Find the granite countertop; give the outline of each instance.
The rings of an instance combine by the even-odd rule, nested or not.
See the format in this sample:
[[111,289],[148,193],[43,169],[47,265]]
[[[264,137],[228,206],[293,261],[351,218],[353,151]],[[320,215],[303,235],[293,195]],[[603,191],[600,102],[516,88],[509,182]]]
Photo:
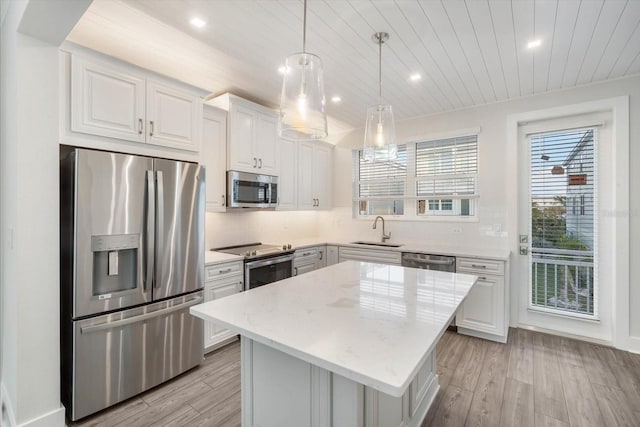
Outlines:
[[191,313],[208,321],[214,322],[251,339],[375,389],[393,396],[401,396],[446,329],[453,316],[477,279],[472,275],[413,269],[381,264],[348,261],[258,288],[192,307]]

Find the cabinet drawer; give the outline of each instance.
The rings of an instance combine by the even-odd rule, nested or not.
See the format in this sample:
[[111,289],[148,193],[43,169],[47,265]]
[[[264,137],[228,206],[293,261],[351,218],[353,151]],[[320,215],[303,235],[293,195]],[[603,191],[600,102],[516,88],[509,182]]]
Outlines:
[[401,265],[401,252],[396,252],[379,250],[363,249],[347,247],[339,247],[339,262],[350,260],[364,261],[369,262],[388,264],[397,265]]
[[226,277],[230,275],[243,275],[243,262],[234,262],[209,266],[205,266],[205,282],[215,280],[222,277]]
[[483,275],[484,274],[504,275],[504,261],[480,259],[457,257],[456,261],[457,267],[457,272],[465,272]]
[[311,248],[308,248],[296,250],[294,256],[295,259],[316,258],[318,255],[318,249],[315,247]]

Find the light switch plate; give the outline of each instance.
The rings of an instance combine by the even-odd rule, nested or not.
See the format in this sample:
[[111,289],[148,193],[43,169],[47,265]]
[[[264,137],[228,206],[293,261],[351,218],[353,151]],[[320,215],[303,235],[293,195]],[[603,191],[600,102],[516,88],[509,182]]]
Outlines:
[[520,243],[528,243],[528,235],[520,235],[519,238]]
[[528,255],[528,248],[525,246],[521,246],[520,249],[520,255]]

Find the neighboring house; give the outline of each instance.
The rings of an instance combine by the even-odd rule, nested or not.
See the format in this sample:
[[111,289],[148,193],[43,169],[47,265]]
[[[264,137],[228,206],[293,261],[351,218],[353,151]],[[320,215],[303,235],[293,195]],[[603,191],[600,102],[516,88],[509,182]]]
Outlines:
[[594,171],[595,160],[594,155],[594,132],[591,128],[585,132],[576,146],[563,163],[567,179],[566,202],[566,231],[569,236],[578,239],[590,250],[594,249],[594,180],[595,176]]

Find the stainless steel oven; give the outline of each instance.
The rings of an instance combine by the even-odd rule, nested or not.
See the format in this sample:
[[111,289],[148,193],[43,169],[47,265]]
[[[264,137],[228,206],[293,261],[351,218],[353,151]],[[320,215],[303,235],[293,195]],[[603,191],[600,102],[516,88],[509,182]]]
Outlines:
[[278,177],[274,176],[234,171],[227,171],[227,193],[228,207],[233,208],[274,208],[277,206],[278,194]]
[[294,255],[291,254],[265,258],[252,261],[245,261],[245,280],[244,291],[248,290],[284,279],[288,278],[292,276],[293,262]]
[[264,244],[257,242],[246,244],[216,248],[212,250],[240,256],[244,257],[244,291],[248,290],[280,280],[292,277],[294,252],[290,244],[281,246]]

